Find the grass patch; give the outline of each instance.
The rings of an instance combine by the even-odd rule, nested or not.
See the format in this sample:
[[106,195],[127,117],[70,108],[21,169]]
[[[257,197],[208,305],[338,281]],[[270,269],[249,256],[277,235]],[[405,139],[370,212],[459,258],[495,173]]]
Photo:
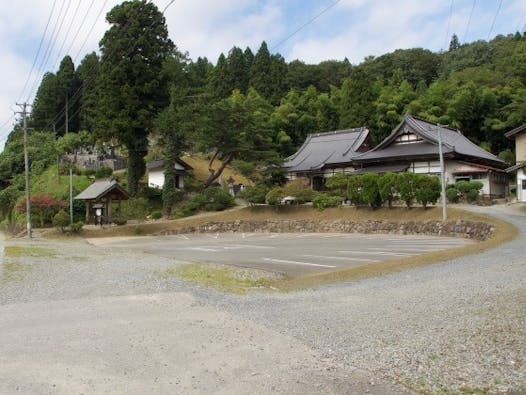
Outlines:
[[56,257],[56,252],[52,249],[40,247],[31,247],[9,246],[4,247],[4,255],[7,257],[18,257],[22,256],[41,257]]
[[231,267],[224,265],[195,263],[181,265],[168,269],[161,273],[162,278],[168,278],[174,276],[178,277],[196,284],[212,288],[222,292],[229,292],[239,294],[244,294],[250,290],[255,290],[274,289],[275,276],[270,273],[266,273],[262,271],[256,270]]

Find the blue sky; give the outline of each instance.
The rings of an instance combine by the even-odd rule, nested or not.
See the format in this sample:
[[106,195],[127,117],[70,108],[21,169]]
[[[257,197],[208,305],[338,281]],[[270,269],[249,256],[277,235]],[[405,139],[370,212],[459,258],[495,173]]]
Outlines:
[[[175,0],[165,13],[171,38],[181,50],[187,51],[191,57],[206,56],[214,63],[221,52],[226,53],[234,45],[244,48],[249,45],[255,52],[264,39],[272,51],[281,53],[287,61],[298,59],[314,64],[326,59],[342,59],[346,57],[354,64],[360,63],[366,55],[376,56],[400,48],[422,47],[437,51],[447,48],[451,34],[456,33],[463,43],[526,29],[526,0],[323,0]],[[107,28],[104,17],[107,11],[120,2],[116,0],[27,0],[22,11],[19,1],[3,2],[0,6],[0,147],[11,129],[16,101],[32,100],[44,71],[56,71],[63,56],[70,53],[77,65],[85,54],[98,49],[98,42]],[[162,11],[171,0],[153,0]],[[44,36],[41,54],[36,58],[38,46]],[[49,42],[50,48],[47,62],[43,55]],[[43,34],[50,13],[51,20],[45,37]],[[35,57],[37,66],[30,73]],[[289,36],[306,23],[295,35]],[[54,29],[55,40],[50,39]],[[307,23],[321,13],[312,23]]]

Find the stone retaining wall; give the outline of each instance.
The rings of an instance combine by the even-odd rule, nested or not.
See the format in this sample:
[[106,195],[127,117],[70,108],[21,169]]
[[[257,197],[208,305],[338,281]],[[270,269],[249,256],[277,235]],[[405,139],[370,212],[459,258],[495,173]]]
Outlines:
[[227,222],[210,222],[200,225],[183,227],[167,231],[160,232],[160,234],[209,233],[239,232],[266,233],[358,233],[369,234],[373,233],[408,234],[415,234],[458,237],[484,241],[494,232],[494,228],[487,223],[460,220],[443,223],[439,221],[425,221],[421,222],[413,221],[402,222],[376,221],[372,220],[361,222],[346,220],[327,221],[321,220],[238,220]]

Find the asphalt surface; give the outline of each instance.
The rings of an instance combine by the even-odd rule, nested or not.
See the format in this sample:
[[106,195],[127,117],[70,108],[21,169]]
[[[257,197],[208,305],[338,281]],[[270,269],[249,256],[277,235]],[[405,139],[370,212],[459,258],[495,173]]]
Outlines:
[[264,234],[256,233],[229,233],[225,234],[197,234],[134,238],[114,240],[104,239],[93,239],[89,242],[106,249],[133,251],[174,259],[178,261],[192,263],[214,263],[234,265],[281,273],[290,276],[299,276],[367,264],[373,264],[388,260],[408,257],[424,253],[462,246],[473,242],[469,240],[449,237],[388,235],[330,234],[314,234],[304,233],[298,234],[276,233]]

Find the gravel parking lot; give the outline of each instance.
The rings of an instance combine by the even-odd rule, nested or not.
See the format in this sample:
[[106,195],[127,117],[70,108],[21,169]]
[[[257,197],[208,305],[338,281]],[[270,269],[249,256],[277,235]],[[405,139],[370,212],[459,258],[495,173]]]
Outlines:
[[[221,293],[186,283],[174,277],[166,278],[158,274],[182,261],[155,246],[156,254],[146,252],[134,241],[135,248],[120,242],[110,249],[80,241],[63,242],[42,240],[9,242],[10,245],[44,247],[56,251],[53,256],[5,257],[0,276],[0,393],[25,392],[39,393],[160,392],[209,393],[399,393],[424,390],[429,392],[478,390],[493,393],[526,389],[526,215],[503,208],[480,208],[516,224],[522,230],[519,238],[491,251],[381,277],[343,283],[291,293],[254,293],[242,296]],[[307,234],[302,250],[313,244],[313,239]],[[222,251],[203,251],[220,257]],[[289,238],[293,243],[301,243],[302,238]],[[318,244],[335,242],[328,237]],[[219,249],[211,237],[213,249]]]

